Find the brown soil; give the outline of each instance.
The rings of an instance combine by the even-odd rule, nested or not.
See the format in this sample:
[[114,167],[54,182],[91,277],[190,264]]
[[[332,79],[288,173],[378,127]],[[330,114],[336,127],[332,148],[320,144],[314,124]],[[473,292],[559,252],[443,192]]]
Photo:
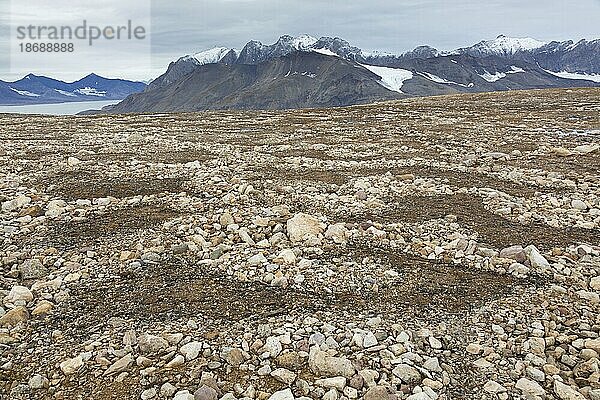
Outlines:
[[229,321],[260,321],[274,315],[326,311],[332,311],[355,314],[362,313],[391,316],[410,314],[420,318],[432,313],[436,315],[453,314],[468,310],[512,291],[519,286],[519,282],[511,277],[437,263],[381,249],[362,247],[353,249],[336,248],[318,258],[325,261],[334,256],[359,262],[366,256],[372,257],[400,273],[400,284],[381,288],[376,292],[341,291],[330,294],[323,291],[307,291],[294,288],[281,289],[258,283],[245,283],[225,277],[178,259],[156,265],[144,265],[137,271],[121,270],[121,277],[108,281],[91,281],[70,291],[73,299],[69,304],[77,305],[75,309],[55,314],[72,328],[84,329],[105,324],[110,317],[130,319],[141,325],[154,321],[166,321],[175,319],[200,318],[205,321],[212,320],[217,324],[214,328]]
[[317,183],[342,185],[347,182],[347,176],[343,173],[339,171],[335,171],[311,169],[297,170],[270,168],[262,168],[252,173],[252,179],[257,180],[265,180],[267,179],[286,182],[293,182],[298,181],[313,182]]
[[549,249],[555,247],[564,247],[570,244],[579,243],[600,243],[600,231],[579,228],[557,229],[541,223],[526,225],[511,221],[493,213],[485,208],[479,197],[462,194],[449,196],[436,196],[426,197],[414,196],[393,199],[393,205],[377,210],[361,212],[360,215],[336,215],[336,219],[342,221],[360,223],[368,221],[383,223],[421,223],[428,220],[443,218],[450,214],[457,216],[458,223],[475,231],[479,234],[479,242],[498,248],[502,248],[514,245],[526,245],[533,244],[542,249]]
[[514,161],[509,161],[508,164],[516,166],[534,169],[542,169],[548,171],[559,172],[568,177],[575,180],[582,179],[584,174],[596,176],[600,176],[600,152],[597,151],[595,154],[579,155],[575,155],[566,157],[550,156],[549,155],[532,157],[524,160]]
[[[54,195],[66,200],[102,198],[110,196],[117,198],[126,198],[140,195],[143,196],[164,193],[178,193],[185,190],[184,187],[185,181],[178,178],[125,177],[113,178],[103,177],[100,173],[77,171],[67,173],[48,179],[55,187],[50,192]],[[48,180],[42,183],[47,184]]]
[[152,152],[148,152],[144,149],[136,152],[134,151],[118,152],[100,152],[81,157],[82,160],[115,161],[126,161],[135,160],[147,162],[170,164],[185,163],[197,161],[206,161],[214,158],[214,155],[205,151],[193,150],[183,150],[185,151],[163,149],[160,151]]
[[90,246],[98,242],[108,242],[122,244],[117,238],[133,234],[142,229],[147,229],[160,226],[164,222],[179,215],[177,212],[156,206],[139,206],[131,208],[111,210],[104,214],[93,215],[82,221],[71,221],[52,225],[47,238],[49,245],[71,248],[75,246]]

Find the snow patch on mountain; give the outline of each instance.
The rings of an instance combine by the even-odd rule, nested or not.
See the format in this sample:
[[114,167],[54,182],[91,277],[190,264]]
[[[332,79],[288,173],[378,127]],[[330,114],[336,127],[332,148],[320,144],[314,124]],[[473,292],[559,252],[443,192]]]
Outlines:
[[379,82],[380,84],[390,90],[398,92],[403,93],[401,89],[405,81],[409,80],[413,78],[413,73],[407,70],[385,67],[381,67],[361,64],[361,65],[381,78]]
[[319,41],[315,38],[309,35],[301,35],[297,37],[296,37],[291,40],[291,43],[292,47],[298,50],[304,50],[308,49]]
[[511,70],[506,72],[509,74],[517,73],[521,73],[525,72],[525,70],[521,68],[515,66],[511,66]]
[[590,74],[592,75],[587,74],[567,72],[568,71],[554,72],[549,70],[545,70],[545,72],[564,79],[585,80],[591,81],[595,82],[600,83],[600,74]]
[[330,50],[325,48],[322,48],[318,49],[312,49],[313,52],[315,52],[326,55],[333,56],[338,56],[337,54]]
[[[198,65],[201,65],[217,63],[227,55],[232,49],[224,47],[217,47],[201,52],[197,53],[192,56],[188,56],[186,57],[191,58],[196,61]],[[233,49],[236,53],[236,55],[239,54],[237,50]]]
[[507,74],[513,74],[518,73],[525,72],[524,70],[520,68],[515,66],[511,66],[511,70],[504,72],[497,72],[494,74],[489,73],[488,71],[484,70],[484,74],[480,74],[479,76],[483,78],[485,80],[489,82],[495,82],[507,76]]
[[488,48],[492,51],[497,52],[502,52],[512,54],[516,53],[517,51],[530,50],[536,49],[544,46],[546,42],[541,41],[531,38],[513,38],[501,35],[494,40],[484,42]]
[[458,85],[464,87],[469,88],[474,86],[474,83],[464,84],[451,81],[445,79],[430,73],[426,72],[418,72],[418,74],[436,83]]
[[105,97],[106,93],[106,91],[100,91],[95,88],[87,87],[83,88],[81,88],[74,91],[77,93],[79,93],[83,95],[90,96]]
[[376,50],[371,51],[361,50],[361,54],[364,58],[368,58],[389,57],[397,57],[397,55],[389,52],[378,51]]
[[59,89],[53,89],[57,92],[65,96],[72,97],[77,97],[77,95],[71,92],[64,91]]
[[[40,97],[40,95],[24,90],[20,90],[10,87],[11,90],[19,94],[20,95],[30,97]],[[27,79],[29,79],[28,77]]]
[[489,82],[495,82],[501,79],[506,77],[506,74],[501,72],[497,72],[494,74],[489,73],[489,72],[484,70],[484,74],[479,74],[480,77]]

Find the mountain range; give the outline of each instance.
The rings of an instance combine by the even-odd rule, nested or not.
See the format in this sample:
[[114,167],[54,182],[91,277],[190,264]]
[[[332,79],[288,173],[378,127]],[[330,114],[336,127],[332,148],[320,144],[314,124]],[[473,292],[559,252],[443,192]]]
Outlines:
[[134,93],[143,91],[146,87],[146,83],[117,79],[108,79],[92,73],[77,81],[69,83],[47,77],[30,74],[19,80],[12,82],[0,81],[0,105],[22,105],[88,101],[121,100]]
[[218,47],[198,53],[184,56],[171,63],[163,74],[151,82],[143,92],[133,94],[117,105],[107,107],[103,112],[121,113],[134,112],[168,112],[225,109],[276,109],[341,106],[419,96],[527,89],[600,86],[600,40],[588,40],[545,43],[531,38],[512,38],[501,35],[495,39],[482,41],[472,46],[444,52],[429,46],[420,46],[409,52],[398,55],[380,52],[367,52],[340,38],[323,37],[319,39],[306,35],[296,37],[284,35],[275,44],[267,45],[251,40],[240,50],[224,47]]

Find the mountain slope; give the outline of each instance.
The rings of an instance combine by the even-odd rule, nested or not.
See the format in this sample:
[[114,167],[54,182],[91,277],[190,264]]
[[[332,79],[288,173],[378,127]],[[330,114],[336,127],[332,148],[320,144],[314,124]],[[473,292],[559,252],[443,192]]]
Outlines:
[[16,105],[41,104],[106,100],[121,100],[133,93],[140,92],[147,86],[143,83],[117,79],[109,79],[101,77],[95,74],[91,74],[77,81],[69,83],[47,77],[30,74],[21,79],[13,82],[0,81],[0,105]]
[[476,57],[498,56],[513,61],[524,61],[541,66],[541,68],[555,72],[565,72],[585,74],[600,74],[600,39],[590,41],[581,40],[576,43],[570,40],[562,42],[555,41],[546,43],[529,38],[511,38],[501,35],[497,39],[490,41],[483,41],[473,46],[456,50],[449,54],[466,54]]
[[159,88],[150,88],[144,92],[130,96],[109,110],[114,113],[133,112],[150,112],[191,111],[225,109],[275,109],[342,106],[384,100],[398,99],[406,96],[383,87],[380,76],[355,63],[337,57],[311,52],[294,52],[294,53],[255,65],[243,64],[228,65],[219,63],[200,66],[180,80]]
[[[141,112],[194,111],[212,109],[266,109],[340,106],[412,96],[427,96],[444,94],[551,88],[600,86],[600,77],[556,70],[558,64],[544,68],[559,59],[556,54],[562,54],[559,65],[579,72],[582,65],[594,66],[598,56],[597,41],[559,44],[554,42],[548,44],[532,39],[509,38],[502,35],[493,40],[482,41],[473,46],[446,53],[428,46],[419,46],[412,51],[401,55],[377,52],[366,52],[342,39],[325,37],[317,39],[307,35],[296,37],[284,35],[275,44],[265,45],[257,41],[250,41],[239,51],[224,47],[219,47],[184,57],[170,64],[166,72],[151,83],[143,93],[131,96],[117,106],[110,108],[109,112]],[[541,55],[550,53],[554,55],[544,62]]]
[[254,65],[290,54],[296,51],[316,51],[327,54],[334,54],[346,59],[369,65],[396,67],[411,60],[437,58],[452,55],[467,55],[476,59],[492,56],[502,58],[508,62],[523,61],[553,72],[566,72],[592,75],[600,73],[600,40],[589,41],[583,40],[576,43],[572,41],[546,43],[530,38],[512,38],[502,35],[492,40],[484,40],[472,46],[448,52],[441,52],[430,46],[418,46],[413,50],[399,55],[374,51],[365,51],[340,38],[323,37],[318,40],[308,35],[296,37],[286,35],[279,38],[277,42],[271,45],[265,45],[257,41],[249,41],[240,52],[226,48],[216,48],[191,56],[186,56],[173,63],[167,72],[153,82],[151,86],[155,87],[170,83],[191,72],[195,67],[212,62],[228,64],[247,64]]

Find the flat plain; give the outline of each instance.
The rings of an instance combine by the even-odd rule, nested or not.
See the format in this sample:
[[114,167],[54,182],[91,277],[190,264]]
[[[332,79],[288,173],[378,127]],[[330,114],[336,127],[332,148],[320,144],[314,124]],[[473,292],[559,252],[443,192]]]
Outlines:
[[63,117],[0,115],[0,272],[0,398],[13,399],[321,399],[600,399],[600,89],[564,89],[432,97],[345,108],[280,111]]

